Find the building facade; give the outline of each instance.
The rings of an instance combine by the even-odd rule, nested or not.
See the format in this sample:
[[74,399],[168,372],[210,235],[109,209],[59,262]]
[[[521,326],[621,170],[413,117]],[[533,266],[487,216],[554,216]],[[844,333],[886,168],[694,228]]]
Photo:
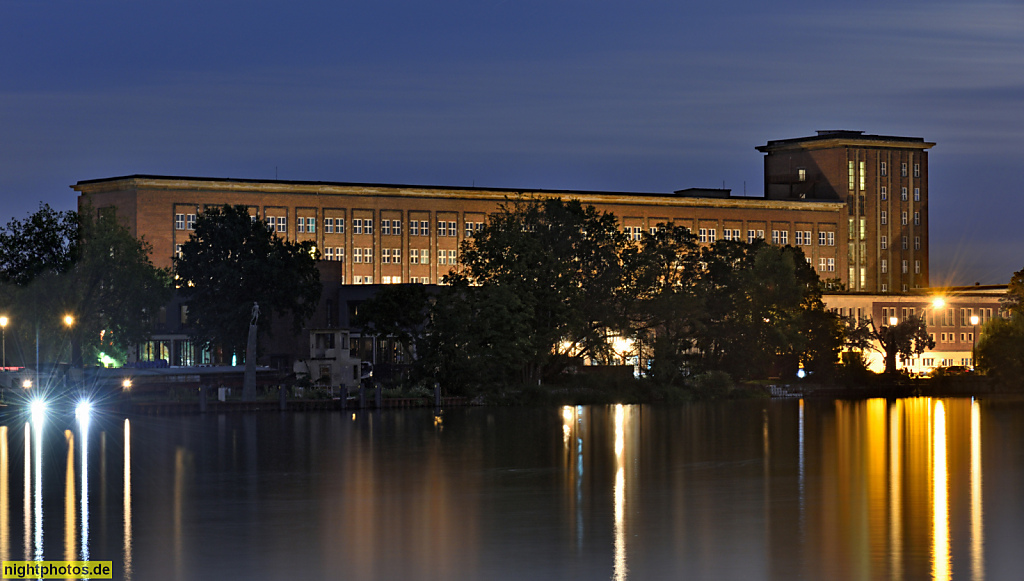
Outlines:
[[773,141],[756,148],[765,154],[765,197],[772,200],[832,200],[845,202],[843,236],[846,240],[846,271],[843,277],[850,291],[881,293],[902,292],[929,286],[928,173],[928,149],[936,145],[921,138],[867,135],[859,131],[818,131],[816,136]]
[[206,207],[226,204],[247,206],[254,219],[261,219],[287,240],[313,240],[323,260],[341,263],[339,282],[343,284],[438,283],[457,262],[460,243],[473,235],[501,205],[521,199],[556,197],[575,200],[615,214],[624,230],[635,239],[663,222],[686,226],[706,245],[725,238],[747,241],[762,237],[776,244],[800,246],[822,278],[845,278],[847,249],[841,227],[845,225],[844,202],[835,200],[780,200],[730,196],[728,190],[683,190],[669,194],[472,188],[282,181],[258,181],[137,175],[80,182],[73,187],[80,192],[79,210],[114,211],[136,236],[144,237],[152,246],[154,264],[169,268],[172,258],[193,230],[196,218]]
[[[995,317],[1004,317],[1008,314],[1002,310],[1001,300],[1006,296],[1007,285],[964,287],[937,287],[900,294],[881,295],[870,293],[825,294],[824,299],[826,307],[853,322],[871,320],[878,329],[889,324],[894,317],[899,323],[911,316],[923,318],[935,346],[919,356],[898,362],[898,368],[914,374],[928,373],[937,368],[955,366],[969,368],[974,366],[974,350],[980,331]],[[866,363],[873,372],[884,371],[884,356],[875,350],[863,354]]]

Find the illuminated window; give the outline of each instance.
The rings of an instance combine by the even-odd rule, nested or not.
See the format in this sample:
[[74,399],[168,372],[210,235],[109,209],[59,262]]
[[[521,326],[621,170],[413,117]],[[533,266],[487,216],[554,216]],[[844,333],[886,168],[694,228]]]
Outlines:
[[282,217],[277,217],[276,222],[276,231],[280,233],[287,233],[287,226],[286,217],[280,216]]
[[806,169],[804,168],[799,168],[797,169],[798,177],[798,181],[802,182],[806,181]]
[[855,175],[854,162],[849,160],[848,165],[848,191],[853,192],[855,188]]
[[860,190],[863,191],[866,189],[866,163],[863,161],[859,161],[859,180]]

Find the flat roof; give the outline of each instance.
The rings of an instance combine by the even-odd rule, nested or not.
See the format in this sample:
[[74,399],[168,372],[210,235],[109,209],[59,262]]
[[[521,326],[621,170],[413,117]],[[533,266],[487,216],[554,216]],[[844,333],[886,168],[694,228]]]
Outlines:
[[781,149],[792,149],[821,148],[847,146],[886,147],[925,149],[932,147],[936,143],[927,141],[919,137],[913,137],[882,135],[866,134],[862,131],[846,130],[818,130],[816,135],[811,136],[768,141],[766,145],[754,147],[759,151],[766,152]]

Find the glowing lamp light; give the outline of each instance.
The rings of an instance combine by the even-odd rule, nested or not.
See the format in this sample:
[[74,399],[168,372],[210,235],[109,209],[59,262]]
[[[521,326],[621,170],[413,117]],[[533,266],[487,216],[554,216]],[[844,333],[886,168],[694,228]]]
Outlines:
[[76,405],[75,412],[75,416],[79,421],[83,421],[88,420],[91,412],[91,403],[87,400],[83,400]]
[[73,326],[73,325],[75,321],[74,317],[69,314],[64,316],[63,321],[65,325],[69,327]]
[[25,389],[30,389],[32,386],[32,380],[30,379],[24,379],[22,383],[22,387]]
[[944,307],[946,303],[945,302],[943,298],[939,297],[936,297],[932,302],[932,306],[937,309],[942,308]]
[[39,399],[33,399],[30,404],[30,409],[31,415],[34,421],[42,418],[46,411],[47,407],[45,400]]
[[970,321],[971,325],[978,325],[980,320],[978,316],[977,315],[973,315],[970,317]]
[[125,390],[129,390],[132,386],[132,380],[129,378],[125,378],[122,382],[122,388]]
[[9,318],[5,316],[0,316],[0,327],[4,328],[8,325],[9,321]]
[[889,320],[889,324],[893,326],[897,325],[898,323],[898,319],[895,317],[890,317]]

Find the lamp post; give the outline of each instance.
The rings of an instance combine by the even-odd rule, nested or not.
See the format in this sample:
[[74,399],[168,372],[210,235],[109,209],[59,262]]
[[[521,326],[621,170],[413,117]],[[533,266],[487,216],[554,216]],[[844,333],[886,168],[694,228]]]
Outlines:
[[[895,349],[896,345],[896,327],[899,321],[895,315],[888,318],[889,328],[890,349]],[[895,374],[897,372],[896,365],[896,352],[893,351],[891,373]],[[889,355],[887,352],[886,356],[888,360]]]
[[971,315],[970,322],[973,328],[972,337],[972,350],[971,369],[973,370],[976,365],[976,352],[977,330],[977,326],[979,322],[979,317],[976,315]]

